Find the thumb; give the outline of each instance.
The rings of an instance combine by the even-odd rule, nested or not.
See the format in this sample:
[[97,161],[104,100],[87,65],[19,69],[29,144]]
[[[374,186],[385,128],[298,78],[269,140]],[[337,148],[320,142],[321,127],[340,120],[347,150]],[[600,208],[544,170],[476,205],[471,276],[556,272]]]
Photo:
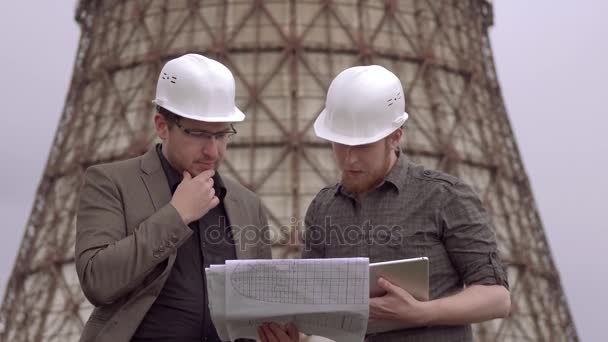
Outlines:
[[192,178],[192,177],[188,171],[184,170],[183,173],[183,179],[186,180],[191,180]]
[[394,293],[397,292],[398,287],[394,285],[383,277],[380,277],[377,282],[378,285],[383,289],[390,293]]

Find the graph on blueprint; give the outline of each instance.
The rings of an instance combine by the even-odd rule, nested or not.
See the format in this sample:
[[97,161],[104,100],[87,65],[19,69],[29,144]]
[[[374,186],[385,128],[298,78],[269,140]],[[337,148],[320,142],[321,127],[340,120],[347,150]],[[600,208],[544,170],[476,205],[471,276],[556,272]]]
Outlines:
[[229,260],[223,265],[212,265],[206,270],[212,320],[223,340],[232,340],[238,338],[256,338],[258,326],[264,322],[272,321],[282,323],[294,322],[302,333],[323,336],[338,342],[363,341],[368,323],[369,264],[368,258],[338,258],[332,259]]
[[249,263],[239,264],[230,276],[230,281],[235,291],[245,297],[266,302],[289,304],[360,304],[367,303],[368,294],[365,290],[368,279],[365,273],[367,266],[355,260],[342,263],[335,263],[303,262],[299,260],[282,260],[271,263]]

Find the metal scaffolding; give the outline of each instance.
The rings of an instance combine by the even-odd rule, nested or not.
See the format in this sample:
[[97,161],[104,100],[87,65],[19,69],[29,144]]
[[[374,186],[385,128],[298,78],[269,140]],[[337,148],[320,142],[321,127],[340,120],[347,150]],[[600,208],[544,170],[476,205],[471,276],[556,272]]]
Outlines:
[[[273,227],[299,228],[307,206],[320,188],[337,180],[330,144],[316,138],[310,127],[323,106],[328,86],[338,72],[353,65],[380,64],[399,75],[406,92],[407,110],[411,115],[405,129],[404,152],[414,161],[458,176],[473,185],[493,217],[501,256],[508,266],[513,308],[510,318],[474,325],[477,341],[574,341],[578,338],[509,121],[498,84],[488,32],[493,22],[492,3],[484,0],[205,0],[80,0],[75,15],[82,32],[68,96],[0,312],[0,341],[76,341],[92,307],[81,293],[74,267],[75,213],[79,189],[85,167],[143,154],[155,141],[152,101],[160,68],[168,60],[192,51],[217,59],[233,71],[237,84],[237,103],[248,118],[237,126],[239,132],[228,151],[221,173],[235,178],[261,196]],[[276,256],[297,256],[299,246],[292,236],[290,244],[282,244],[274,250]]]

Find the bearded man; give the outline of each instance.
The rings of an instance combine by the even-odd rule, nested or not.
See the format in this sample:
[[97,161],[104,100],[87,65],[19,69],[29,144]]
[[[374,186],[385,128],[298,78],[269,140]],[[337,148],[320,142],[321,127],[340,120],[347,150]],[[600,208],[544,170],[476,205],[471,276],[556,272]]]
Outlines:
[[430,262],[430,301],[418,301],[403,289],[381,278],[378,283],[387,294],[369,300],[370,320],[394,320],[404,322],[412,328],[369,335],[365,341],[472,341],[472,330],[470,324],[507,316],[510,309],[510,297],[506,272],[498,256],[494,230],[489,216],[478,197],[470,187],[454,176],[424,168],[409,161],[399,148],[407,118],[403,88],[397,76],[380,65],[352,67],[341,72],[332,82],[328,91],[325,108],[318,117],[314,125],[316,135],[331,142],[337,165],[342,174],[341,182],[322,189],[310,204],[305,219],[306,228],[304,258],[368,257],[371,262],[377,262],[427,256]]

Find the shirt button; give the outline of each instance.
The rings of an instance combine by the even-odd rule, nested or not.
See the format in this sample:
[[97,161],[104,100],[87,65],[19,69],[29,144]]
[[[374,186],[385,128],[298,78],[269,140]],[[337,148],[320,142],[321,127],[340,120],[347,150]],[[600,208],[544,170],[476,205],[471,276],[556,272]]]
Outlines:
[[429,176],[433,173],[429,170],[425,170],[423,173],[424,175]]

